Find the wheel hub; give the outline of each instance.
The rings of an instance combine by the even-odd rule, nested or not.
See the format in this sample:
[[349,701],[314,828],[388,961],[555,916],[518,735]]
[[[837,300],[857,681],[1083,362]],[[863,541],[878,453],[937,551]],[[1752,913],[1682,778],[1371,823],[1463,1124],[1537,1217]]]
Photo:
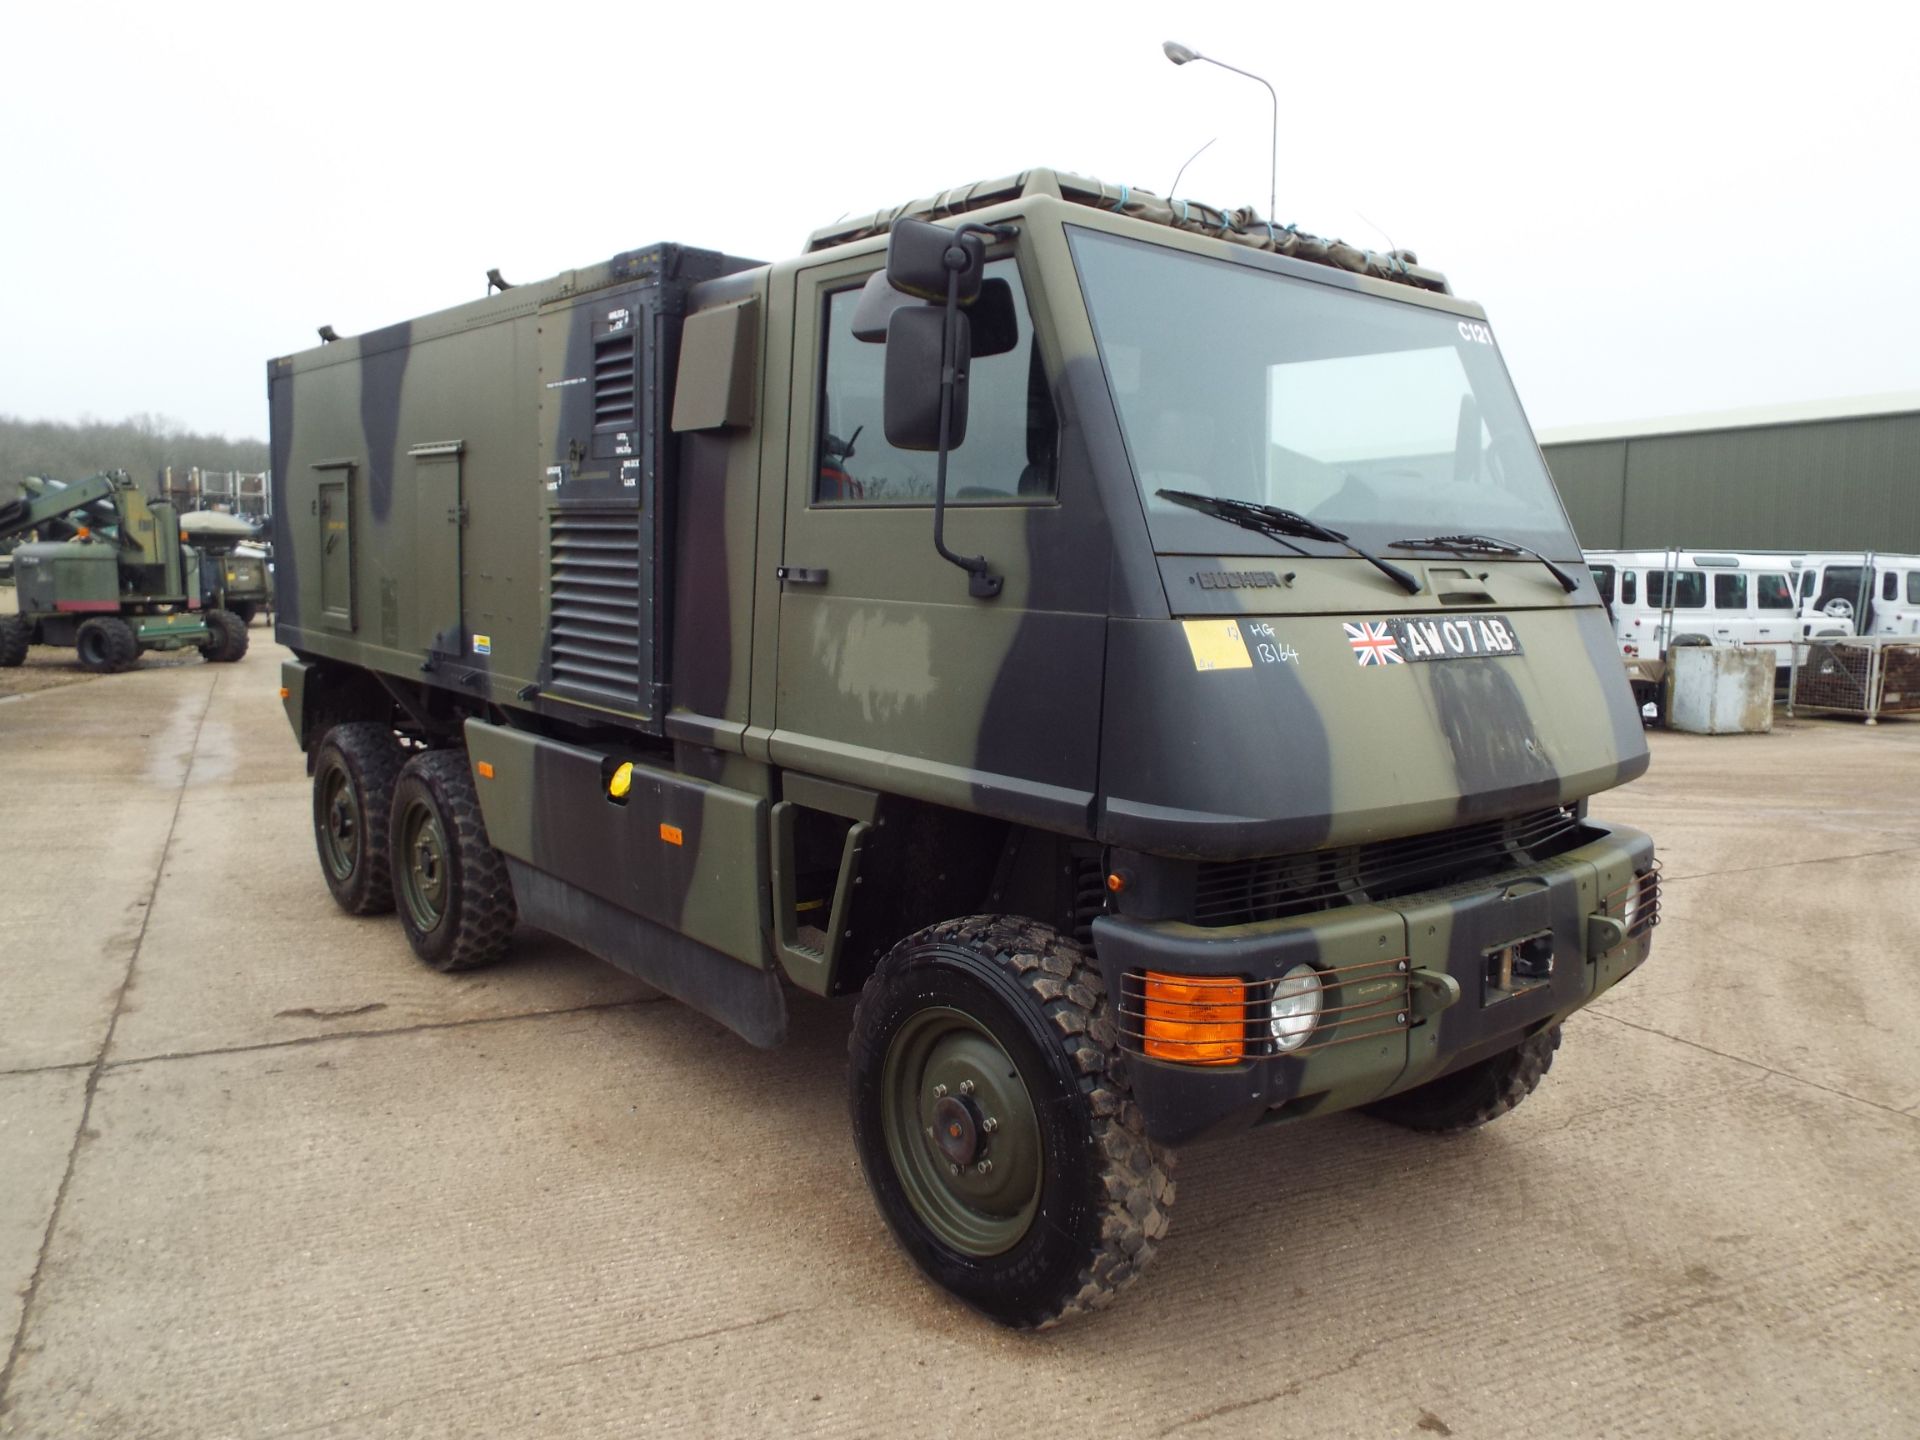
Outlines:
[[973,1165],[981,1148],[981,1118],[971,1101],[948,1094],[935,1102],[932,1130],[935,1146],[949,1163],[965,1167]]
[[896,1168],[917,1215],[943,1242],[967,1255],[1000,1254],[1018,1242],[1036,1216],[1044,1167],[1039,1123],[1031,1095],[1007,1052],[979,1020],[955,1010],[938,1007],[913,1016],[891,1042],[883,1076],[883,1121]]
[[447,901],[446,842],[439,822],[431,806],[421,800],[408,806],[402,825],[403,853],[408,859],[400,891],[408,913],[415,927],[423,932],[435,929],[443,918]]

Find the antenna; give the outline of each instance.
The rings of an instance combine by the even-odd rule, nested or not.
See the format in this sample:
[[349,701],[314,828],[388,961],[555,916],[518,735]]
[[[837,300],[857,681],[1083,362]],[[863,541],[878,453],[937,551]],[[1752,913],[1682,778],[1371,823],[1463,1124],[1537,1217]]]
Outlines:
[[1182,165],[1177,173],[1174,181],[1166,193],[1169,199],[1173,198],[1186,169],[1207,149],[1216,142],[1217,136],[1210,139],[1191,155]]
[[1389,254],[1398,254],[1399,250],[1391,235],[1380,225],[1369,218],[1365,213],[1360,211],[1355,207],[1354,212],[1364,223],[1375,230],[1386,240]]

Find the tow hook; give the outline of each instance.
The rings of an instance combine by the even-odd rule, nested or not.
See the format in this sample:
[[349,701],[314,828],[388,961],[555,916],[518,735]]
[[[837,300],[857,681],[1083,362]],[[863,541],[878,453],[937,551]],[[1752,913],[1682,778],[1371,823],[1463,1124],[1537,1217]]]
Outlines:
[[1625,942],[1628,937],[1626,926],[1621,920],[1602,914],[1592,914],[1587,917],[1587,951],[1590,956],[1603,955]]
[[1445,971],[1417,968],[1411,972],[1409,979],[1409,1004],[1416,1020],[1425,1020],[1436,1016],[1459,1001],[1461,994],[1460,983]]

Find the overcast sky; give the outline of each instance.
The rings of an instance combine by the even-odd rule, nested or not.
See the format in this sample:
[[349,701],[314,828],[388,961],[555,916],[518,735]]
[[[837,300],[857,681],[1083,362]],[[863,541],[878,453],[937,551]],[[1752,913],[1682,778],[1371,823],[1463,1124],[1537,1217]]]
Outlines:
[[481,295],[488,266],[525,281],[661,239],[771,260],[796,253],[813,227],[961,183],[1044,164],[1163,192],[1187,156],[1212,138],[1180,186],[1188,198],[1265,207],[1271,110],[1263,88],[1209,65],[1171,66],[1159,49],[1168,37],[1268,78],[1280,95],[1279,220],[1379,249],[1389,235],[1486,307],[1536,428],[1920,387],[1916,62],[1920,8],[1910,3],[1489,5],[1089,4],[684,5],[82,4],[0,6],[0,413],[62,419],[157,413],[199,430],[265,437],[265,358],[310,346],[320,322],[348,334]]

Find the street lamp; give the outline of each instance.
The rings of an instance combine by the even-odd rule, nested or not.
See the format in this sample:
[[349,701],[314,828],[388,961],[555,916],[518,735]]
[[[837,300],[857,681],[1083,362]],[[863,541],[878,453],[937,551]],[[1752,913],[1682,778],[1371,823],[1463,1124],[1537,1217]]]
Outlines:
[[1171,62],[1177,65],[1184,65],[1197,60],[1212,64],[1258,82],[1268,89],[1273,106],[1273,128],[1270,155],[1270,201],[1266,218],[1270,223],[1274,217],[1277,188],[1277,142],[1278,108],[1277,95],[1270,84],[1259,76],[1207,56],[1177,42],[1167,40],[1163,45],[1163,51]]

